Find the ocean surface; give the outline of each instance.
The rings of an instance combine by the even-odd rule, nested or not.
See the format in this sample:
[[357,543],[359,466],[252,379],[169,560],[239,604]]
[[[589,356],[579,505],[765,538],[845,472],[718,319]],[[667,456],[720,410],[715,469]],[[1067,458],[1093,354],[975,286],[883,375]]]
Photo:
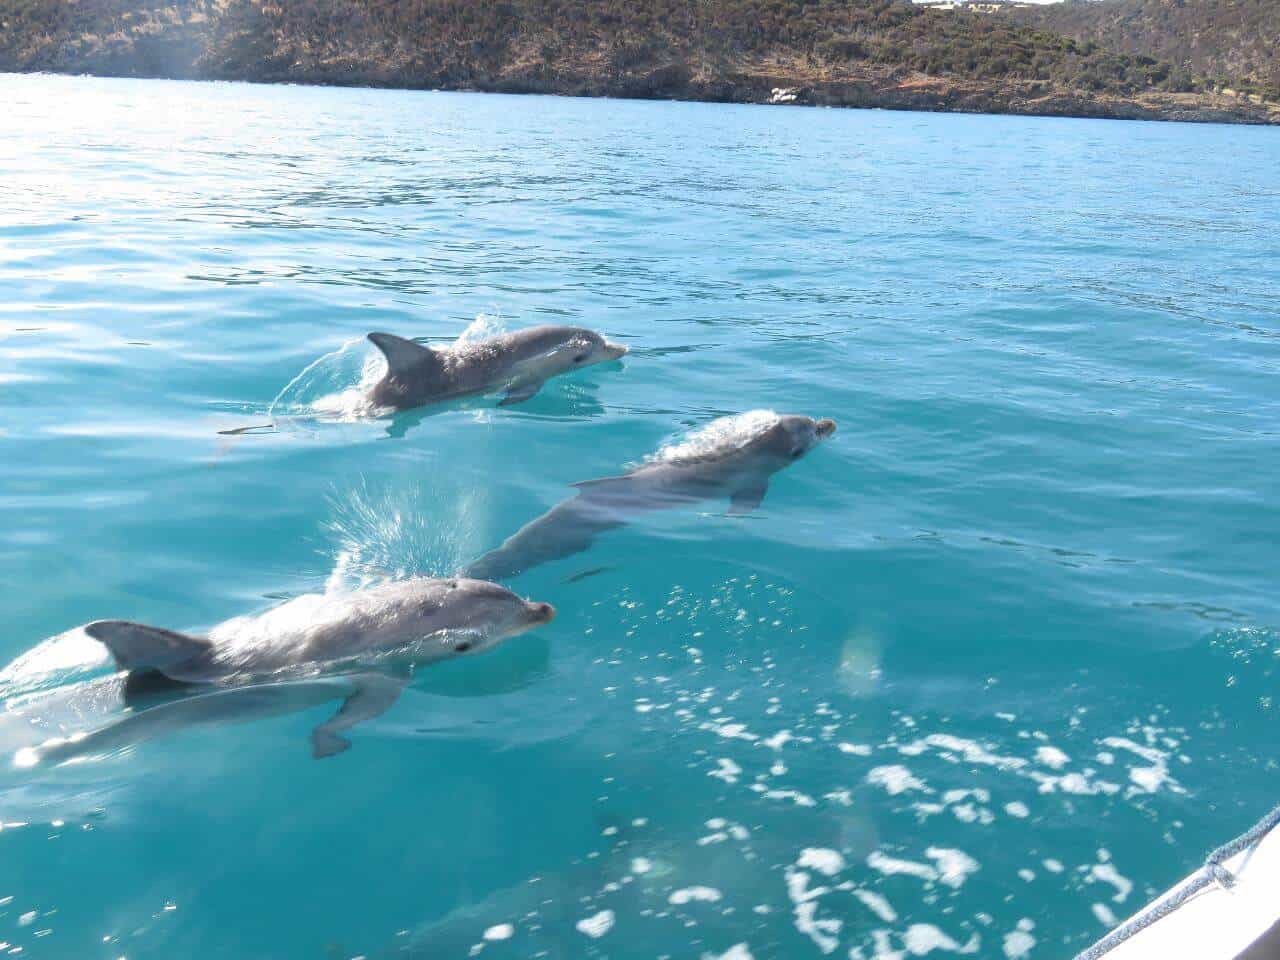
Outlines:
[[[1237,127],[69,78],[0,76],[0,664],[0,868],[0,955],[28,958],[727,958],[1070,957],[1280,800],[1275,691],[1280,665],[1280,131]],[[724,501],[652,514],[509,582],[522,595],[556,604],[556,622],[484,654],[424,669],[386,714],[351,731],[349,752],[315,761],[308,736],[336,702],[158,729],[72,763],[32,762],[32,746],[119,723],[123,708],[98,692],[111,672],[78,624],[119,617],[195,633],[298,596],[459,568],[571,493],[570,483],[616,473],[722,417],[757,409],[835,418],[836,436],[775,477],[759,511],[729,517]],[[552,381],[531,401],[500,409],[493,398],[391,416],[363,416],[350,397],[377,366],[364,334],[381,329],[437,343],[544,323],[585,324],[631,347],[626,359]]]

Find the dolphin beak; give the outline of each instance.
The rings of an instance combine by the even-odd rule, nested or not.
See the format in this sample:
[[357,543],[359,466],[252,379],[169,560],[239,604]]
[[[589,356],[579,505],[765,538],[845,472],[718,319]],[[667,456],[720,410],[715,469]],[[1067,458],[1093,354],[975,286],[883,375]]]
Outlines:
[[604,348],[605,357],[609,360],[616,360],[627,354],[630,350],[627,346],[606,341]]
[[836,432],[837,426],[834,420],[827,418],[817,421],[815,428],[816,432],[819,437],[824,439],[830,436]]

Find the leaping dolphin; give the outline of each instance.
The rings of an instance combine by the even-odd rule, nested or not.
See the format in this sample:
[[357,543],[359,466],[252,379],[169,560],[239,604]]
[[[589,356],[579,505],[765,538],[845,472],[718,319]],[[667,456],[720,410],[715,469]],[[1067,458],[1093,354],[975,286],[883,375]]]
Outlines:
[[369,398],[374,405],[399,410],[473,395],[506,391],[500,405],[513,404],[533,397],[550,377],[624,356],[629,348],[605,340],[600,334],[584,328],[546,325],[447,347],[429,347],[388,333],[372,332],[367,337],[385,356],[388,372],[370,389]]
[[779,415],[770,411],[753,412],[719,419],[680,444],[665,449],[643,465],[620,476],[577,483],[578,495],[557,505],[466,568],[466,575],[492,580],[511,578],[534,566],[587,550],[598,534],[625,525],[629,517],[644,512],[727,496],[732,514],[748,514],[761,504],[773,474],[798,460],[837,430],[834,420],[797,415]]
[[[383,713],[395,703],[407,682],[402,668],[487,650],[508,638],[549,622],[556,614],[551,604],[526,601],[498,584],[471,579],[414,578],[335,596],[304,595],[258,616],[240,617],[218,625],[205,638],[121,620],[98,620],[83,627],[86,634],[107,647],[119,668],[128,672],[123,692],[127,703],[149,692],[177,689],[189,696],[139,712],[68,746],[37,752],[57,763],[100,745],[151,738],[164,729],[292,710],[339,696],[345,699],[335,715],[312,732],[313,753],[317,758],[335,755],[351,746],[339,733]],[[298,667],[321,675],[321,682],[289,682]],[[339,680],[324,681],[323,671],[348,665]],[[242,683],[266,677],[271,683]]]

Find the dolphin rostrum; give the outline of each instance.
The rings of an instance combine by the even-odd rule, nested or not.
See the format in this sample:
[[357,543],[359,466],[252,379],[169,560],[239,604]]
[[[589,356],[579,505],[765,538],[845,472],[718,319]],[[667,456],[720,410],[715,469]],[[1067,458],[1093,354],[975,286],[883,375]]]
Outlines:
[[500,405],[513,404],[533,397],[548,378],[601,362],[619,359],[629,348],[605,340],[600,334],[584,328],[546,325],[474,341],[464,341],[449,347],[430,347],[387,333],[371,332],[367,337],[385,356],[388,371],[370,390],[369,399],[377,406],[401,410],[432,403],[498,391],[507,392]]
[[798,415],[779,415],[770,411],[754,411],[717,420],[676,446],[667,447],[645,463],[621,476],[577,483],[578,493],[520,529],[503,544],[466,567],[466,575],[492,580],[510,578],[534,566],[587,550],[598,534],[624,525],[631,515],[721,497],[730,498],[730,514],[747,514],[760,505],[772,475],[799,459],[836,431],[835,421]]
[[[126,621],[101,619],[85,626],[83,631],[108,649],[135,694],[192,684],[216,684],[227,688],[255,678],[277,680],[295,675],[299,667],[312,674],[348,664],[345,679],[349,689],[337,714],[312,732],[314,755],[323,758],[346,750],[351,744],[338,733],[383,713],[395,702],[407,681],[394,674],[401,669],[489,649],[504,640],[550,621],[556,612],[550,604],[526,601],[498,584],[472,579],[413,578],[335,596],[304,595],[260,615],[229,620],[200,637]],[[172,716],[218,718],[252,702],[255,694],[241,692],[232,696],[207,698],[168,708]],[[333,696],[332,687],[297,688],[304,701],[319,692],[319,701]],[[391,667],[391,673],[369,671],[370,661]],[[282,699],[265,693],[262,701]],[[140,713],[133,725],[144,726]]]

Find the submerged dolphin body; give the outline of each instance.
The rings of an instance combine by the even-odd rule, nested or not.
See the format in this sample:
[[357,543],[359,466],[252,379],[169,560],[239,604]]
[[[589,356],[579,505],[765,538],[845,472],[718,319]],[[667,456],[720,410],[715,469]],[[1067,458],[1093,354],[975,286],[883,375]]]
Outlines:
[[589,549],[597,534],[625,525],[631,515],[727,496],[732,514],[746,514],[758,507],[766,493],[771,475],[796,461],[836,431],[833,420],[755,411],[717,420],[684,443],[664,450],[658,457],[621,476],[577,483],[578,493],[520,529],[502,545],[466,567],[466,575],[498,580],[512,577],[532,567]]
[[[305,595],[256,617],[239,617],[215,627],[205,638],[126,621],[106,620],[86,624],[84,632],[105,646],[121,669],[129,672],[123,690],[124,701],[175,691],[194,695],[149,708],[90,735],[97,740],[59,753],[81,755],[94,746],[149,739],[159,731],[246,716],[291,712],[341,695],[343,702],[335,716],[312,732],[314,755],[326,758],[351,746],[339,733],[379,715],[395,703],[407,680],[367,667],[370,659],[395,667],[412,666],[487,650],[504,640],[552,620],[555,611],[549,604],[529,602],[497,584],[469,579],[414,578],[337,596]],[[295,668],[316,669],[346,662],[365,665],[336,680],[242,684],[245,679],[274,677]],[[220,684],[212,689],[185,685]]]
[[627,347],[609,342],[592,330],[566,326],[541,326],[445,348],[433,348],[386,333],[369,333],[368,338],[385,356],[388,372],[370,389],[369,398],[376,406],[401,410],[452,399],[505,390],[502,406],[532,398],[550,377],[602,362],[618,359],[627,352]]
[[[101,756],[190,729],[242,723],[295,713],[335,700],[354,705],[341,716],[352,723],[337,724],[337,716],[312,735],[318,757],[344,751],[350,744],[337,731],[377,715],[395,702],[404,685],[400,679],[377,672],[229,686],[189,686],[172,684],[164,691],[154,677],[144,678],[149,690],[138,690],[137,675],[118,675],[93,681],[66,692],[37,698],[14,712],[26,716],[30,729],[47,729],[50,734],[42,744],[22,746],[13,756],[17,768],[49,767],[90,757]],[[62,711],[64,724],[68,713],[77,728],[86,720],[77,714],[88,705],[96,706],[97,722],[86,729],[67,729],[60,722],[50,722],[47,714]],[[112,713],[127,708],[125,715],[109,719],[101,715],[113,707]],[[371,709],[382,698],[381,710]]]

